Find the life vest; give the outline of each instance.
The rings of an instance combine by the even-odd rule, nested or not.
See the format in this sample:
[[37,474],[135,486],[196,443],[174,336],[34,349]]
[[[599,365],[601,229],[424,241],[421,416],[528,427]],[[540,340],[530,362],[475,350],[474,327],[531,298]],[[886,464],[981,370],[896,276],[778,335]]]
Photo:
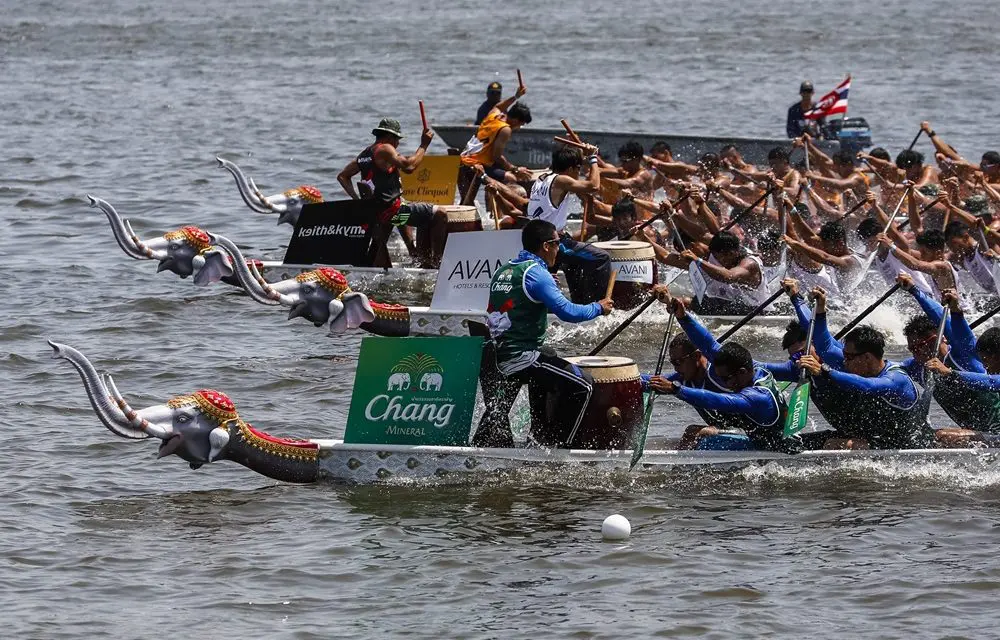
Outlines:
[[[834,387],[836,409],[845,421],[845,426],[841,431],[864,438],[873,449],[921,448],[929,446],[934,441],[934,433],[927,421],[928,399],[921,394],[912,379],[906,375],[913,387],[916,398],[909,406],[899,406],[874,394]],[[888,363],[883,372],[905,372],[897,363]],[[823,381],[824,385],[831,383]]]
[[997,287],[993,272],[995,266],[992,260],[985,256],[977,249],[973,251],[972,255],[963,259],[962,264],[963,269],[970,275],[975,282],[977,286],[987,293],[997,293]]
[[356,160],[359,167],[361,184],[366,188],[367,192],[363,197],[367,199],[374,199],[384,203],[388,206],[398,201],[402,192],[400,176],[396,166],[385,169],[378,167],[374,160],[374,156],[378,148],[383,143],[375,143],[364,150],[357,156]]
[[480,124],[476,133],[467,143],[465,148],[461,153],[460,160],[463,165],[470,166],[478,164],[488,167],[494,165],[494,145],[498,134],[501,130],[510,126],[506,121],[506,114],[494,108]]
[[[1000,433],[1000,393],[993,391],[973,389],[956,378],[938,376],[933,387],[933,398],[955,424],[960,427],[990,433]],[[957,371],[966,370],[956,363],[950,351],[943,360],[949,367]],[[920,383],[926,388],[927,369],[921,367]]]
[[818,272],[811,272],[797,262],[793,257],[789,262],[787,272],[787,277],[796,279],[799,283],[800,290],[804,291],[808,291],[818,286],[822,288],[832,296],[840,293],[840,286],[835,277],[832,270],[828,265],[822,264]]
[[496,356],[498,364],[515,359],[526,352],[536,351],[542,345],[547,327],[547,308],[542,302],[531,299],[525,290],[524,283],[526,275],[531,268],[541,268],[535,260],[529,259],[519,262],[509,262],[497,269],[491,280],[488,307],[487,325],[496,346]]
[[922,272],[911,270],[900,262],[892,252],[888,252],[884,259],[877,255],[874,262],[876,268],[887,284],[895,286],[897,277],[901,273],[905,273],[911,277],[915,286],[923,292],[929,295],[934,293],[929,281],[930,279]]

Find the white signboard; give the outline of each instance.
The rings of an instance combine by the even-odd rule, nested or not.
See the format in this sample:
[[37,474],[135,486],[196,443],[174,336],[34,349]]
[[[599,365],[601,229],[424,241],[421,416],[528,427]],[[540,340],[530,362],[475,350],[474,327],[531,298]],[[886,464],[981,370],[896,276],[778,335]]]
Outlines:
[[453,232],[448,236],[430,307],[434,311],[468,311],[485,312],[488,304],[490,281],[497,268],[516,257],[521,249],[521,231],[517,230]]
[[699,302],[703,300],[708,287],[708,284],[697,262],[692,262],[689,266],[689,273],[693,290]]
[[634,260],[621,261],[611,260],[611,266],[613,271],[617,272],[616,278],[616,282],[629,282],[653,284],[653,275],[654,263],[649,260],[642,261]]

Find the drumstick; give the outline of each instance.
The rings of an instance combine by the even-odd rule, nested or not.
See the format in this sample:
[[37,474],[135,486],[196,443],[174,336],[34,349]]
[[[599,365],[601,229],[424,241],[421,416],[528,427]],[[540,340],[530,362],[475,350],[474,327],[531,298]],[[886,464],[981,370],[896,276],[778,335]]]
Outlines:
[[610,277],[607,288],[605,299],[610,299],[614,285],[616,280],[617,270],[613,270]]
[[576,134],[565,119],[561,119],[560,122],[566,131],[570,138],[579,143],[582,143],[582,139]]
[[558,136],[554,136],[553,140],[562,144],[584,150],[590,149],[588,145],[566,138]]
[[496,195],[492,193],[488,188],[486,191],[486,200],[487,206],[491,207],[496,230],[500,230],[500,217],[496,201]]
[[[581,230],[580,241],[585,243],[587,235],[587,223],[589,210],[592,205],[592,198],[588,197],[583,199],[583,203],[581,221]],[[989,246],[986,242],[983,246]]]
[[519,88],[523,89],[525,87],[520,69],[516,69],[516,71],[518,82]]
[[428,124],[425,112],[424,104],[422,100],[418,101],[419,107],[423,128],[426,131],[428,128]]

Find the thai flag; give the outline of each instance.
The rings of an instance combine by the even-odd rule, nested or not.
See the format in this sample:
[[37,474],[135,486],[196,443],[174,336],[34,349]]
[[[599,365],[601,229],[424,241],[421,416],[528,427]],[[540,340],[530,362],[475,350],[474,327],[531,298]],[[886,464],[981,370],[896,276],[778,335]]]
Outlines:
[[845,117],[848,107],[848,94],[851,82],[851,77],[849,74],[846,79],[831,92],[823,96],[819,102],[811,109],[804,114],[805,119],[817,119],[834,116]]

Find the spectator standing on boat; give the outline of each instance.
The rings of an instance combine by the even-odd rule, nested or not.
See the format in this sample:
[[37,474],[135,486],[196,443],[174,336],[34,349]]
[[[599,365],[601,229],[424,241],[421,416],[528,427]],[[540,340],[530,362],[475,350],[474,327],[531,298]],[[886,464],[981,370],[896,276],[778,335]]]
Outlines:
[[495,349],[496,362],[494,367],[485,366],[482,378],[485,411],[472,441],[474,446],[513,447],[513,439],[509,419],[509,412],[521,386],[529,382],[548,394],[546,416],[532,416],[533,427],[540,421],[556,427],[562,438],[562,446],[572,446],[572,437],[579,425],[591,396],[592,380],[578,367],[556,355],[555,351],[543,345],[547,324],[547,314],[552,313],[565,322],[579,323],[610,313],[614,304],[607,298],[584,305],[575,304],[564,297],[549,270],[556,264],[562,240],[554,225],[546,220],[537,219],[529,221],[522,231],[522,250],[517,257],[495,271],[491,281],[487,324]]
[[807,119],[804,115],[816,105],[813,101],[814,89],[812,83],[808,80],[801,83],[800,88],[800,101],[796,102],[788,109],[786,127],[787,138],[798,138],[804,133],[808,133],[814,137],[818,137],[825,124],[825,117],[817,120]]
[[538,176],[532,185],[527,211],[528,218],[532,220],[544,220],[554,225],[561,238],[555,267],[565,272],[572,301],[579,304],[591,303],[603,297],[611,275],[611,263],[609,254],[591,244],[586,244],[573,239],[565,230],[569,212],[569,194],[583,195],[594,193],[600,185],[600,171],[596,154],[596,147],[589,147],[590,155],[587,160],[589,167],[587,179],[580,179],[580,175],[583,159],[579,150],[562,146],[552,151],[552,160],[548,171]]
[[[369,256],[374,266],[390,266],[386,242],[393,227],[409,226],[428,229],[431,237],[431,255],[441,255],[447,235],[447,216],[442,208],[428,203],[407,202],[403,199],[400,172],[413,173],[421,163],[434,133],[427,128],[422,132],[420,144],[414,155],[404,156],[398,152],[398,146],[403,137],[399,121],[384,117],[372,132],[375,137],[375,142],[367,147],[339,173],[337,178],[346,193],[353,199],[371,199],[380,202],[383,207],[378,213]],[[352,179],[355,175],[360,175],[359,188],[363,194],[356,192]],[[430,256],[417,256],[423,266],[436,266],[429,263]]]
[[502,86],[500,82],[494,81],[488,85],[486,92],[486,100],[480,106],[477,112],[477,116],[474,124],[479,126],[489,113],[502,99]]

